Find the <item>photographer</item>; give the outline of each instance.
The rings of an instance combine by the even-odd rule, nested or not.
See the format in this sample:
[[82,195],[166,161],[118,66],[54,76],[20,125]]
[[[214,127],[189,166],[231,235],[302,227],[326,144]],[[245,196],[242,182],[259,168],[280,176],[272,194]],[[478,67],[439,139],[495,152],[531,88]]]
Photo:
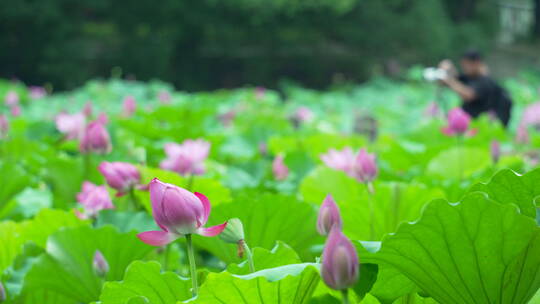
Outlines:
[[455,67],[450,60],[443,60],[439,65],[439,69],[445,71],[445,77],[440,77],[440,82],[447,86],[458,94],[462,98],[463,102],[462,109],[474,118],[478,117],[481,113],[489,112],[494,113],[506,128],[510,119],[510,115],[512,102],[506,91],[488,76],[488,68],[479,52],[475,51],[468,51],[462,57],[460,63],[463,74],[458,75]]

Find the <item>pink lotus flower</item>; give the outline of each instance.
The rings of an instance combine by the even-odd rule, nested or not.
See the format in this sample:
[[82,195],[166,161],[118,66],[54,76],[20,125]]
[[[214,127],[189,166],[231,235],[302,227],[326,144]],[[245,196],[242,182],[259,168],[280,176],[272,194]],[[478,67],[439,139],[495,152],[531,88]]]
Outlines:
[[536,102],[528,106],[524,109],[522,120],[521,119],[520,125],[527,126],[536,126],[536,125],[540,126],[540,102]]
[[170,103],[172,99],[172,98],[171,94],[167,91],[163,90],[158,93],[158,99],[161,103],[166,104]]
[[129,117],[133,115],[136,110],[136,101],[134,97],[132,96],[128,96],[124,98],[123,105],[123,114],[125,117]]
[[21,115],[21,107],[18,105],[13,105],[15,106],[11,106],[10,110],[11,114],[13,117],[17,117]]
[[81,140],[80,139],[79,149],[81,153],[90,153],[92,152],[100,154],[105,154],[110,152],[112,148],[110,137],[108,132],[104,126],[100,121],[97,120],[92,122],[88,125],[83,133]]
[[86,118],[90,118],[92,117],[93,109],[92,100],[91,102],[90,100],[86,102],[83,108],[82,112]]
[[92,218],[96,216],[99,211],[106,209],[114,209],[114,205],[113,205],[106,187],[104,185],[98,186],[88,181],[85,181],[82,186],[82,191],[77,194],[77,202],[82,205],[84,212],[75,211],[77,216],[82,219]]
[[99,277],[103,277],[108,273],[110,268],[108,263],[107,261],[101,252],[102,251],[96,250],[93,257],[92,265],[95,272]]
[[139,184],[141,178],[140,173],[137,167],[129,163],[121,162],[103,162],[99,165],[98,169],[105,178],[108,185],[118,191],[117,196],[123,195],[130,190]]
[[147,244],[155,246],[162,246],[172,242],[181,237],[190,234],[197,234],[209,237],[218,235],[225,229],[227,222],[216,226],[205,228],[203,227],[207,222],[211,209],[211,205],[208,199],[202,194],[197,192],[193,193],[171,184],[163,183],[154,177],[149,186],[151,203],[152,203],[153,216],[157,225],[162,229],[159,231],[149,231],[141,233],[137,235],[140,240]]
[[6,116],[2,114],[0,114],[0,138],[7,136],[9,129],[9,122]]
[[331,230],[324,249],[322,257],[321,275],[326,285],[335,290],[344,290],[352,286],[357,282],[359,275],[359,262],[357,253],[354,247],[350,241],[340,230],[338,227],[334,226]]
[[528,130],[526,126],[521,124],[520,124],[517,129],[516,134],[516,140],[518,143],[525,144],[529,143],[530,139]]
[[11,107],[18,105],[20,100],[19,97],[18,93],[15,91],[11,90],[5,95],[5,99],[4,99],[6,106]]
[[332,196],[329,193],[324,200],[319,210],[317,222],[317,229],[320,235],[328,235],[334,226],[341,231],[342,227],[342,220],[340,214],[339,209]]
[[204,165],[204,161],[208,156],[210,148],[210,143],[201,139],[193,140],[187,139],[182,144],[172,143],[167,143],[164,148],[167,158],[160,163],[160,167],[164,169],[176,172],[182,175],[199,175],[204,174],[205,170]]
[[287,179],[287,178],[289,174],[289,170],[287,166],[285,164],[283,155],[279,155],[274,158],[272,165],[272,169],[274,177],[276,180],[281,181]]
[[467,132],[471,119],[469,115],[460,108],[455,108],[450,110],[448,114],[448,125],[442,129],[443,134],[451,136],[452,135],[461,135]]
[[72,114],[60,113],[55,117],[56,126],[59,131],[64,134],[66,139],[68,140],[81,138],[85,128],[86,120],[85,116],[81,113]]
[[30,92],[30,98],[33,99],[39,99],[44,98],[47,94],[47,90],[46,92],[45,88],[38,86],[31,86],[30,88],[29,86]]
[[351,148],[347,147],[340,151],[331,148],[326,154],[321,155],[321,160],[329,167],[344,172],[349,176],[356,179],[361,182],[368,183],[372,181],[378,174],[378,170],[374,154],[370,154],[364,149],[360,149],[356,156],[353,152]]
[[259,86],[255,88],[255,97],[258,101],[259,100],[264,98],[266,92],[266,88]]
[[493,140],[491,143],[490,147],[490,151],[492,159],[494,163],[497,163],[500,158],[501,154],[501,149],[500,144],[497,140]]
[[101,124],[105,126],[107,123],[108,125],[109,120],[107,114],[103,112],[101,112],[96,119],[96,121],[100,122]]
[[298,120],[301,123],[310,121],[314,116],[313,112],[308,108],[304,106],[302,106],[297,109],[294,115],[294,118]]

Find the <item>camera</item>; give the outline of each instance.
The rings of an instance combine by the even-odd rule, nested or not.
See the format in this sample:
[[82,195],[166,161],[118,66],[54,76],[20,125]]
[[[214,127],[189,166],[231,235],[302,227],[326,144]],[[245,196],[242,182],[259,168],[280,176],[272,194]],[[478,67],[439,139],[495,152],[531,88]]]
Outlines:
[[433,82],[446,79],[448,77],[448,73],[446,70],[438,68],[431,67],[427,67],[429,68],[424,69],[423,74],[424,79],[428,81]]

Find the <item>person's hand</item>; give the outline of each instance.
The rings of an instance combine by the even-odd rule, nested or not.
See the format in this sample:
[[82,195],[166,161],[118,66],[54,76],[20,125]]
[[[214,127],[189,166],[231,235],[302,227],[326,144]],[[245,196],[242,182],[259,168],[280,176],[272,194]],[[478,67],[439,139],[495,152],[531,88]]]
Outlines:
[[448,59],[443,59],[439,64],[439,68],[444,70],[448,72],[452,72],[455,71],[455,67],[452,61]]

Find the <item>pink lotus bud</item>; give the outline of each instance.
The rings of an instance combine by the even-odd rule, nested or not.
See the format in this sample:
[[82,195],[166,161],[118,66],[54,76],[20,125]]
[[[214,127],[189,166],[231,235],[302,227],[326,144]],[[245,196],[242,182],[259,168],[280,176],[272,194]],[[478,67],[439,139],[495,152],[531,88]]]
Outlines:
[[94,253],[93,261],[92,265],[95,272],[99,277],[105,277],[106,275],[109,271],[109,265],[107,261],[101,252],[102,251],[96,250],[95,255]]
[[255,97],[258,101],[259,100],[264,98],[266,92],[266,88],[259,86],[255,88]]
[[440,112],[440,108],[437,102],[433,101],[429,103],[424,112],[424,115],[428,117],[435,117],[439,116]]
[[77,202],[82,205],[84,210],[83,213],[79,213],[78,216],[83,219],[95,217],[100,210],[107,209],[114,209],[114,205],[113,205],[106,187],[104,185],[98,186],[90,182],[85,181],[82,186],[82,191],[77,194]]
[[340,214],[339,209],[332,196],[329,193],[324,200],[319,210],[317,222],[317,229],[320,235],[328,235],[334,226],[341,231],[342,225],[342,220]]
[[47,94],[45,88],[37,86],[32,86],[28,89],[30,89],[30,98],[33,99],[39,99],[44,98]]
[[87,101],[83,108],[82,112],[86,118],[90,118],[91,117],[93,112],[93,108],[92,101],[88,100],[90,101]]
[[272,169],[274,177],[276,180],[281,181],[287,179],[287,178],[289,174],[289,170],[287,166],[285,164],[283,155],[279,155],[274,158],[272,165]]
[[85,128],[86,118],[82,113],[71,114],[61,113],[56,116],[55,120],[57,129],[62,133],[65,134],[65,138],[68,140],[81,138]]
[[123,194],[131,189],[140,183],[141,176],[138,168],[133,165],[129,163],[121,162],[103,162],[99,165],[98,169],[102,174],[105,178],[109,186],[115,189],[119,192],[118,196]]
[[530,139],[527,127],[524,125],[520,124],[517,129],[516,134],[516,140],[518,143],[525,144],[529,143]]
[[8,92],[5,96],[5,102],[6,106],[11,107],[12,107],[19,104],[19,100],[20,101],[18,93],[16,91],[10,90],[12,91],[8,91]]
[[491,156],[494,163],[497,163],[500,158],[501,153],[501,149],[500,144],[497,140],[493,140],[491,143],[490,148]]
[[371,182],[375,178],[378,173],[377,165],[375,159],[375,155],[367,153],[366,149],[360,149],[356,157],[356,161],[354,169],[356,174],[357,179],[362,182]]
[[12,106],[11,106],[10,110],[11,114],[13,117],[17,117],[21,115],[21,107],[18,105],[14,105]]
[[354,178],[355,156],[353,151],[349,146],[340,151],[334,149],[330,149],[326,154],[321,155],[321,159],[325,164],[327,166],[336,170],[342,171]]
[[96,119],[96,121],[100,122],[104,126],[108,124],[109,120],[107,114],[103,112],[101,112]]
[[94,152],[100,154],[105,154],[110,152],[112,148],[109,134],[104,126],[101,122],[96,120],[90,123],[86,128],[81,138],[79,148],[82,153],[89,153]]
[[187,139],[182,144],[172,143],[167,143],[164,147],[167,158],[160,163],[160,167],[164,169],[173,171],[183,175],[199,175],[204,174],[205,170],[204,166],[204,162],[208,156],[210,148],[210,143],[201,139],[193,140]]
[[321,275],[326,285],[335,290],[343,290],[352,286],[357,282],[359,275],[359,262],[357,253],[354,247],[350,241],[335,225],[331,230],[324,249],[322,257]]
[[171,184],[164,183],[155,178],[149,184],[150,198],[152,204],[153,216],[157,225],[162,229],[159,231],[149,231],[141,233],[137,235],[140,240],[147,244],[155,246],[162,246],[171,242],[187,234],[197,234],[210,237],[218,235],[225,229],[227,222],[216,226],[205,228],[203,227],[207,222],[211,209],[211,205],[208,199],[202,194],[197,192],[193,193]]
[[125,117],[129,117],[133,115],[136,110],[136,101],[134,97],[132,96],[128,96],[124,98],[123,105],[123,114]]
[[166,104],[170,103],[172,99],[172,98],[171,94],[167,91],[163,91],[165,90],[158,92],[158,99],[161,103]]
[[446,135],[460,135],[465,133],[469,127],[470,121],[471,119],[469,115],[460,108],[455,108],[450,110],[448,114],[448,125],[441,130]]
[[0,282],[0,303],[6,300],[7,298],[6,290],[5,289],[1,281]]
[[302,107],[298,108],[295,114],[295,118],[299,120],[301,122],[306,122],[311,120],[314,116],[313,112],[308,108],[306,107]]
[[9,122],[6,116],[2,114],[0,114],[0,138],[5,138],[3,137],[7,136],[9,129]]

